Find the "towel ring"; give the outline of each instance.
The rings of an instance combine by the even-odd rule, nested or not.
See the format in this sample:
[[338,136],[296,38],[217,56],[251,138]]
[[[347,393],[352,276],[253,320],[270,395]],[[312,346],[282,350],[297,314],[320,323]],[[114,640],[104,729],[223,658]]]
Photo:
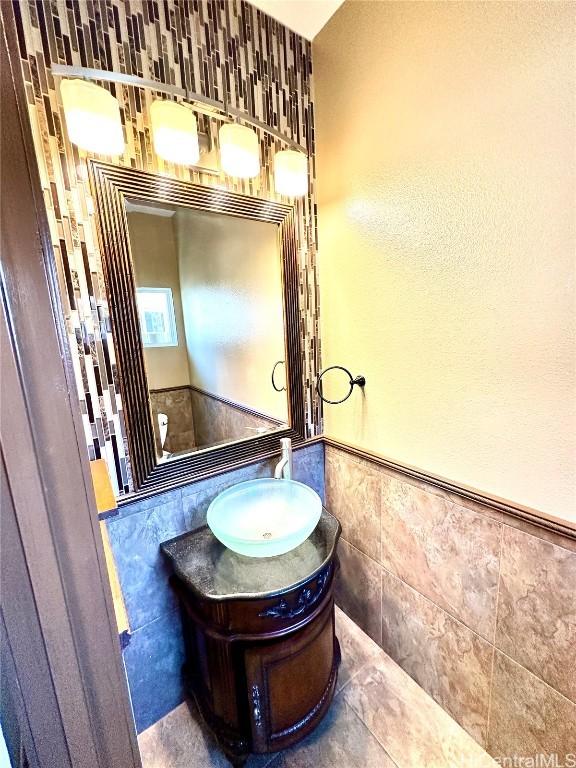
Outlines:
[[278,365],[282,364],[286,365],[284,360],[278,360],[273,367],[272,371],[271,378],[272,385],[275,391],[279,392],[286,391],[286,386],[280,388],[276,386],[275,381],[275,377],[274,379],[276,369]]
[[[364,376],[360,375],[353,377],[349,370],[342,366],[338,365],[334,365],[325,369],[318,375],[316,389],[319,396],[323,402],[331,404],[338,404],[342,403],[348,399],[352,393],[354,386],[364,387],[366,383],[366,380]],[[329,371],[335,369],[340,370],[344,372],[348,375],[350,388],[347,394],[341,400],[330,400],[324,397],[322,390],[322,378]]]

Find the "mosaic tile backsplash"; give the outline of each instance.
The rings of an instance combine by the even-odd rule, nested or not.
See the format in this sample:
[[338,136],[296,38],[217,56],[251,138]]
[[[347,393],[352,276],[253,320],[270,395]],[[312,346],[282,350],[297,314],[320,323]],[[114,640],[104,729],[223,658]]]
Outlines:
[[[13,3],[30,117],[60,283],[62,304],[67,326],[89,456],[106,459],[116,492],[121,495],[132,490],[120,390],[87,167],[90,156],[69,143],[64,127],[58,80],[51,72],[52,65],[59,64],[114,71],[182,88],[221,102],[281,132],[308,152],[311,180],[309,197],[295,201],[300,272],[301,327],[304,340],[304,381],[308,436],[320,432],[320,407],[314,390],[315,372],[319,370],[318,289],[316,270],[316,213],[313,190],[314,150],[311,44],[244,1],[236,0],[81,0],[24,0]],[[253,196],[276,199],[270,177],[273,152],[286,147],[285,143],[260,130],[262,168],[259,178],[242,181],[165,163],[153,153],[147,113],[155,92],[125,85],[102,83],[120,102],[126,145],[124,156],[109,161],[208,185],[216,185]],[[199,114],[199,126],[217,147],[218,120]]]

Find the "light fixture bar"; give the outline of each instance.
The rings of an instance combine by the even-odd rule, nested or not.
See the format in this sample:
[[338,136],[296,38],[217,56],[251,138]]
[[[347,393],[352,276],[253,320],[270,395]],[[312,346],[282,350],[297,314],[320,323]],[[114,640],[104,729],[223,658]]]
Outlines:
[[229,106],[223,101],[213,100],[202,95],[179,87],[145,79],[137,76],[97,69],[57,64],[53,64],[50,70],[55,77],[78,78],[115,82],[125,85],[146,89],[181,97],[193,104],[195,110],[222,121],[228,121],[233,117],[241,120],[271,135],[280,140],[296,151],[306,152],[306,148],[273,128],[241,111]]
[[[89,80],[97,80],[120,83],[122,84],[151,89],[160,92],[183,97],[187,96],[186,91],[178,87],[144,79],[136,76],[96,69],[58,64],[53,64],[51,67],[52,74],[59,77],[74,78],[81,78]],[[219,102],[212,102],[221,106]]]
[[247,116],[245,113],[228,105],[227,110],[228,115],[232,116],[252,125],[282,141],[290,146],[294,150],[302,152],[306,152],[306,148],[293,140],[287,137],[280,132],[251,116]]

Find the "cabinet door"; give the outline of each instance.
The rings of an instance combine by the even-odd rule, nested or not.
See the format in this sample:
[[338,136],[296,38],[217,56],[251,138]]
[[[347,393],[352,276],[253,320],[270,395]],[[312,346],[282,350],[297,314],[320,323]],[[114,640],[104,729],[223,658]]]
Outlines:
[[280,750],[299,740],[312,730],[325,713],[331,701],[336,681],[338,661],[335,654],[334,613],[333,601],[331,598],[321,613],[302,629],[285,639],[253,646],[246,650],[246,666],[253,749],[256,753]]

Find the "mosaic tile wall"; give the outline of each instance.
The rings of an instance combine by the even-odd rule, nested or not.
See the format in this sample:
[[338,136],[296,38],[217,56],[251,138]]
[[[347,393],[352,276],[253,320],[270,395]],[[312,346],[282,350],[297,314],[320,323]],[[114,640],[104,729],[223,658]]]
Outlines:
[[[316,211],[313,193],[314,161],[311,44],[242,0],[36,0],[17,0],[13,4],[32,127],[60,281],[63,310],[65,314],[90,458],[105,457],[119,495],[132,489],[118,377],[87,170],[88,155],[69,143],[63,124],[58,79],[52,75],[51,66],[56,63],[119,72],[186,89],[231,106],[277,130],[302,146],[310,156],[311,196],[296,202],[300,277],[301,320],[304,343],[304,382],[309,436],[320,432],[320,410],[314,390],[314,372],[319,369],[318,312],[318,287],[316,272]],[[126,148],[122,158],[108,160],[139,169],[162,172],[184,180],[220,186],[254,196],[275,198],[271,183],[271,161],[275,150],[285,148],[284,143],[261,130],[262,166],[259,178],[243,182],[165,163],[153,153],[148,123],[148,108],[156,92],[119,84],[101,83],[119,99],[125,132]],[[206,116],[199,116],[199,126],[216,145],[219,122]]]

